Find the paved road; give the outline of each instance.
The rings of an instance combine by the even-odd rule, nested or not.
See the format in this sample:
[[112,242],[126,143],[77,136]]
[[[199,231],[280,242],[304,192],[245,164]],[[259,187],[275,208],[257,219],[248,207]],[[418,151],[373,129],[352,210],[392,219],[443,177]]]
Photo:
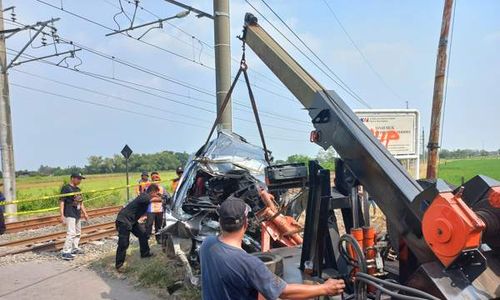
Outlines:
[[30,262],[7,265],[0,268],[0,299],[4,300],[19,300],[30,299],[45,300],[70,299],[74,300],[111,299],[127,300],[138,299],[147,299],[156,300],[159,298],[154,297],[146,292],[133,288],[124,281],[108,278],[84,267],[75,267],[66,262],[60,261],[47,261],[43,262]]

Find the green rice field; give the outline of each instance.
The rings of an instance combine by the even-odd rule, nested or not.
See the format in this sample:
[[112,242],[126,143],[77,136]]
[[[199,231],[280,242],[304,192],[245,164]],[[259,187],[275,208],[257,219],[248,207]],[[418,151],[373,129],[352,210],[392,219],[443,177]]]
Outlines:
[[[481,174],[500,180],[500,157],[489,157],[487,158],[464,159],[448,160],[441,160],[439,168],[439,177],[453,184],[457,185],[461,184],[462,180],[466,181],[476,175]],[[20,200],[59,194],[61,186],[69,180],[69,176],[47,176],[45,177],[20,177],[17,181],[17,199]],[[113,174],[87,175],[80,186],[83,192],[125,186],[126,182],[125,174],[121,173]],[[87,207],[92,208],[114,205],[119,205],[126,202],[126,189],[122,188],[117,190],[104,192],[96,192],[86,193],[85,196]],[[24,202],[18,204],[18,211],[22,212],[47,209],[57,207],[58,203],[58,198],[54,198],[46,200]],[[170,189],[170,180],[175,177],[175,171],[164,171],[160,173],[165,186]],[[130,173],[130,183],[135,183],[140,177],[140,173]],[[133,195],[133,188],[131,188],[131,195]]]

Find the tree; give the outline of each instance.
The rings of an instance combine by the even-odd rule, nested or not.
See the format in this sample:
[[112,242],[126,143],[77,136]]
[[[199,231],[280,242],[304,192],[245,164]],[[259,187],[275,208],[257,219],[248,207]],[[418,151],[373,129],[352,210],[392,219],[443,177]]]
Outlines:
[[288,157],[286,161],[288,162],[286,163],[303,163],[307,165],[308,165],[308,162],[314,158],[312,158],[306,155],[296,154]]
[[330,170],[334,170],[334,162],[335,160],[338,156],[336,152],[333,148],[334,147],[330,147],[326,150],[321,149],[318,153],[317,158],[318,161],[322,167]]

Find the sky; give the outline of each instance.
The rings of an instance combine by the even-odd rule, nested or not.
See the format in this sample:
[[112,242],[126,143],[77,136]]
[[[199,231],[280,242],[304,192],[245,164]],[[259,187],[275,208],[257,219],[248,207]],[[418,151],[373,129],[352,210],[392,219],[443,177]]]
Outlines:
[[[41,165],[59,166],[84,165],[90,155],[110,156],[118,153],[126,143],[137,153],[149,153],[166,150],[194,152],[205,140],[215,117],[215,81],[213,45],[213,22],[206,18],[198,18],[193,14],[171,21],[162,28],[152,29],[138,41],[123,35],[105,36],[110,30],[71,15],[35,0],[4,0],[4,8],[15,5],[17,22],[28,24],[60,17],[54,25],[62,39],[84,47],[74,58],[54,57],[46,59],[59,67],[38,61],[22,64],[9,70],[9,74],[16,169],[36,169]],[[428,136],[436,56],[444,1],[410,1],[268,0],[266,1],[306,44],[361,98],[373,108],[388,109],[409,107],[420,110],[421,125]],[[500,59],[498,51],[500,47],[500,1],[471,1],[457,0],[449,68],[448,87],[443,130],[443,149],[465,148],[495,150],[500,148]],[[309,142],[309,117],[295,98],[248,48],[247,62],[268,145],[276,159],[299,153],[314,156],[320,151],[318,146]],[[245,12],[252,12],[259,17],[259,23],[307,70],[327,88],[337,91],[352,109],[362,109],[367,107],[346,93],[275,30],[244,1],[234,0],[231,4],[231,45],[234,76],[241,53],[241,42],[235,37],[241,33]],[[131,23],[119,9],[119,0],[42,0],[113,29],[128,27]],[[234,96],[234,131],[256,144],[260,144],[244,83],[237,85]],[[183,10],[163,0],[141,0],[134,24],[139,24],[175,15]],[[247,0],[296,45],[301,47],[300,43],[260,0]],[[28,41],[30,32],[25,31],[7,39],[8,59]],[[54,45],[41,46],[40,36],[24,53],[34,57],[54,54]],[[212,14],[212,0],[184,2]],[[359,50],[355,48],[324,2],[330,6]],[[128,17],[133,14],[133,1],[121,0]],[[62,52],[74,49],[70,44],[57,44],[57,51]],[[143,34],[148,28],[129,33],[137,37]],[[13,23],[6,21],[5,28],[13,28]],[[107,81],[96,78],[94,74],[102,75]],[[11,13],[5,12],[5,18],[10,21]],[[302,47],[310,59],[315,58]]]

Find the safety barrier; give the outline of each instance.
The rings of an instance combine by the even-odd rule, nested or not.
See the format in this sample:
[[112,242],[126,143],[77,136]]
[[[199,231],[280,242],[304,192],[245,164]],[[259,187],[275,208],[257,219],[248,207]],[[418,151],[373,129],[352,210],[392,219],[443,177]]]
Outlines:
[[[11,213],[6,213],[3,215],[8,216],[13,216],[28,215],[41,213],[53,211],[57,210],[61,207],[58,206],[56,207],[54,207],[41,209],[26,211]],[[85,203],[87,203],[97,199],[103,198],[111,195],[113,193],[106,193],[108,194],[101,195],[88,199],[85,200]]]
[[[0,206],[22,203],[38,201],[50,200],[50,199],[67,197],[77,195],[82,195],[102,192],[106,192],[119,190],[134,187],[140,186],[140,183],[136,183],[117,187],[112,187],[104,189],[98,189],[88,190],[77,192],[68,193],[37,197],[32,197],[32,198],[9,201],[8,200],[0,201]],[[5,213],[5,216],[21,215],[41,213],[55,210],[60,207],[53,207],[51,208],[47,208],[29,211],[25,211],[13,213]],[[85,199],[85,204],[89,201],[111,195],[110,193],[106,195],[102,195],[89,199]],[[154,181],[155,184],[163,183],[165,181]]]

